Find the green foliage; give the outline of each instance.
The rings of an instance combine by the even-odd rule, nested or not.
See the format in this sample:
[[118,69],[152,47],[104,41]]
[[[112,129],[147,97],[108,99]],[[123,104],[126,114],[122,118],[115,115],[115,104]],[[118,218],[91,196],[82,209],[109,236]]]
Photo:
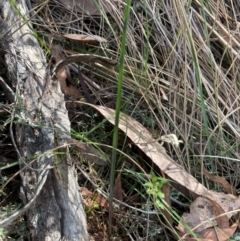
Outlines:
[[159,176],[155,176],[157,175],[153,172],[151,172],[151,181],[144,184],[144,188],[145,187],[148,194],[153,197],[155,203],[158,208],[163,209],[164,209],[164,206],[162,202],[161,201],[164,197],[164,192],[163,194],[161,190],[163,186],[163,185],[168,182],[168,180]]
[[113,212],[112,208],[113,194],[113,188],[114,180],[115,166],[117,157],[118,139],[119,128],[118,125],[119,125],[122,95],[123,84],[124,68],[125,44],[126,46],[127,33],[128,21],[130,13],[131,0],[126,1],[126,5],[124,13],[124,21],[122,37],[121,43],[119,71],[118,78],[117,94],[116,107],[115,125],[114,127],[113,140],[112,144],[113,148],[112,155],[111,169],[110,178],[110,196],[109,201],[110,205],[109,212],[109,225],[110,229],[109,232],[111,236],[112,213]]
[[[55,8],[44,9],[43,15],[48,12],[52,23],[62,23],[53,25],[55,30],[61,35],[69,31],[78,34],[84,31],[93,34],[101,35],[108,40],[106,46],[98,48],[97,45],[85,47],[80,44],[68,43],[55,39],[66,46],[66,50],[87,53],[98,51],[110,56],[114,59],[120,59],[118,68],[110,74],[100,68],[92,69],[87,64],[81,67],[97,79],[114,96],[111,105],[107,102],[110,98],[105,98],[98,97],[102,104],[112,108],[115,102],[116,111],[113,142],[111,138],[113,126],[108,126],[108,120],[103,120],[101,115],[90,110],[90,117],[76,118],[76,125],[72,122],[72,136],[92,146],[97,149],[101,147],[107,159],[112,149],[111,173],[109,168],[102,167],[98,168],[84,161],[82,165],[88,164],[89,178],[96,188],[110,191],[110,212],[110,217],[112,210],[113,188],[116,168],[122,173],[123,192],[126,196],[125,203],[132,206],[123,215],[125,229],[131,235],[142,227],[141,240],[173,240],[166,237],[157,238],[157,230],[161,229],[160,219],[164,218],[164,213],[168,212],[178,224],[182,210],[175,209],[166,203],[162,189],[167,180],[152,172],[149,176],[145,173],[151,168],[151,164],[134,146],[119,130],[118,126],[120,109],[126,114],[131,116],[149,129],[152,135],[156,137],[156,141],[163,141],[167,153],[194,176],[202,181],[202,166],[210,168],[212,173],[220,172],[231,184],[239,183],[238,166],[239,140],[239,101],[235,101],[239,95],[238,68],[239,62],[234,54],[235,48],[233,42],[235,30],[232,26],[225,26],[232,39],[227,47],[223,43],[224,38],[218,40],[218,31],[222,24],[216,17],[213,26],[209,13],[216,16],[221,15],[221,9],[216,10],[209,1],[200,1],[198,8],[190,1],[185,5],[180,1],[170,1],[172,5],[167,4],[163,1],[156,2],[146,1],[128,1],[120,7],[113,8],[111,13],[106,13],[99,1],[94,0],[101,13],[101,21],[97,21],[93,15],[94,29],[90,22],[91,15],[87,20],[81,19],[81,23],[67,19],[72,14],[65,7],[66,15],[62,20],[62,14],[55,14]],[[139,209],[135,210],[132,200],[136,200],[144,212],[146,203],[149,211],[161,213],[157,221],[154,215],[147,217],[154,225],[147,227],[145,221],[139,215]],[[21,115],[17,115],[23,107],[22,101],[17,98],[18,104],[16,108],[15,123],[22,123]],[[24,24],[28,24],[29,19],[22,15],[16,4],[16,0],[10,0],[18,15],[24,20]],[[100,205],[94,201],[94,205],[87,211],[88,215],[95,214]],[[176,135],[185,143],[179,146],[178,137],[174,145],[169,137]],[[54,154],[58,162],[65,153],[58,150]],[[40,8],[34,10],[34,17],[50,1],[46,0]],[[179,192],[171,191],[171,197],[179,200]],[[38,31],[38,36],[47,37],[50,33]],[[185,229],[194,236],[191,228],[184,224]],[[45,49],[46,47],[32,30]],[[205,180],[209,187],[213,184]],[[107,179],[111,175],[110,184]],[[117,98],[114,99],[117,88]],[[39,127],[45,124],[39,122]],[[47,20],[43,25],[48,26]],[[234,240],[238,240],[238,233]],[[197,16],[200,10],[202,15]],[[6,181],[3,175],[2,182]],[[109,220],[108,226],[112,226]],[[83,112],[88,113],[84,108]],[[83,24],[84,28],[79,28]],[[135,215],[125,215],[130,213]]]
[[0,239],[1,241],[3,237],[4,238],[7,232],[5,229],[1,228],[0,229]]

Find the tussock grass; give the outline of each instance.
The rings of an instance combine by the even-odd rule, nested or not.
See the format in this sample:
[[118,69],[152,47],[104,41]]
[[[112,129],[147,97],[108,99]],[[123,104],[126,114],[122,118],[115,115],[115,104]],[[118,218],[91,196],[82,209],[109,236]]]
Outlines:
[[[223,0],[211,1],[195,0],[191,1],[173,0],[162,1],[150,0],[136,0],[132,2],[126,38],[123,81],[122,110],[136,119],[148,128],[157,137],[173,133],[184,142],[179,149],[168,145],[166,150],[170,156],[209,188],[214,188],[221,191],[220,187],[214,185],[205,178],[201,170],[202,165],[212,174],[225,177],[235,188],[239,188],[239,172],[240,104],[239,100],[240,94],[240,59],[239,55],[240,47],[240,9],[238,1]],[[119,59],[121,48],[121,37],[123,29],[124,15],[124,3],[109,3],[109,14],[101,7],[102,1],[98,1],[102,12],[102,16],[87,16],[67,8],[58,1],[52,0],[33,17],[34,26],[41,37],[48,41],[46,36],[53,34],[56,42],[62,43],[65,49],[102,55],[115,59]],[[115,231],[115,236],[120,235],[119,230],[124,230],[128,233],[122,238],[137,240],[144,238],[148,240],[173,240],[162,224],[162,220],[158,215],[153,217],[145,214],[144,218],[133,209],[128,209],[129,216],[122,217],[121,225]],[[148,204],[148,209],[155,209],[154,205],[142,185],[146,180],[138,177],[138,170],[134,162],[127,160],[126,156],[119,155],[117,170],[123,173],[123,186],[126,196],[126,203],[139,208],[143,208],[143,203]],[[115,108],[115,97],[117,86],[118,69],[114,70],[96,69],[89,65],[81,66],[87,75],[95,80],[103,89],[112,93],[111,100],[107,100],[100,94],[93,91],[100,104]],[[107,43],[98,45],[69,43],[65,42],[60,36],[67,33],[84,34],[94,34],[108,39]],[[98,124],[101,119],[96,113],[92,117],[75,114],[73,125],[80,132],[85,132]],[[96,131],[100,130],[103,135],[89,131],[88,138],[95,142],[111,146],[112,126],[104,123]],[[92,181],[99,184],[99,178],[103,179],[106,184],[101,183],[101,187],[108,193],[108,180],[102,177],[109,177],[109,171],[100,169],[95,175],[91,173],[97,171],[89,167]],[[120,136],[119,149],[128,155],[130,160],[139,161],[139,156],[127,147],[126,140]],[[75,123],[88,121],[83,128]],[[34,6],[36,11],[41,8],[41,4],[36,3]],[[158,227],[153,228],[151,223],[159,222]],[[144,177],[148,176],[147,170],[152,168],[147,166]],[[106,148],[105,152],[110,154],[110,148]]]
[[[168,147],[168,152],[171,157],[178,162],[201,182],[211,188],[212,184],[204,177],[201,171],[202,165],[213,174],[225,177],[234,187],[238,187],[239,183],[238,162],[227,159],[230,158],[239,159],[239,65],[239,18],[240,10],[236,2],[226,1],[194,1],[190,2],[177,0],[179,1],[132,1],[132,6],[129,18],[125,50],[125,60],[123,86],[123,94],[124,112],[128,113],[150,129],[152,133],[160,136],[173,133],[185,142],[180,148]],[[55,1],[51,1],[42,13],[50,17],[51,25],[46,21],[42,24],[44,16],[38,15],[35,22],[40,21],[43,26],[51,27],[51,32],[55,34],[79,33],[100,35],[108,40],[107,45],[82,47],[90,52],[118,59],[121,51],[121,36],[124,21],[123,4],[109,5],[109,13],[102,12],[102,16],[86,16],[67,9]],[[97,77],[100,84],[111,92],[116,93],[118,71],[109,73],[99,69],[94,69],[92,76]],[[114,103],[110,104],[103,100],[102,104],[114,107]],[[88,73],[93,70],[86,65],[85,69]],[[120,167],[123,161],[120,156],[118,166]],[[167,96],[168,100],[164,100],[163,93]],[[72,45],[73,50],[78,48]],[[134,189],[134,184],[129,188]],[[123,145],[123,151],[127,152]]]

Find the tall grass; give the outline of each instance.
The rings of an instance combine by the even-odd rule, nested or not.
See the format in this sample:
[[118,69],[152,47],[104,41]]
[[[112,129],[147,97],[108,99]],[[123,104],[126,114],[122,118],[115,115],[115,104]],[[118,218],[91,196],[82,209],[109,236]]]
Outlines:
[[124,13],[124,20],[122,36],[121,45],[121,49],[119,63],[119,68],[118,83],[117,87],[116,108],[116,112],[114,129],[112,147],[113,145],[112,154],[111,164],[110,181],[110,190],[109,201],[110,205],[109,210],[109,234],[111,237],[112,233],[112,225],[113,205],[112,206],[113,198],[113,192],[115,176],[115,169],[117,158],[118,139],[119,129],[118,125],[119,125],[120,112],[122,103],[122,90],[123,86],[124,70],[124,65],[125,49],[127,34],[128,25],[128,21],[130,13],[130,8],[131,0],[126,1],[126,5]]
[[[123,191],[125,195],[124,202],[131,207],[124,214],[116,229],[109,231],[113,236],[119,235],[120,231],[124,230],[128,233],[128,237],[134,240],[146,239],[151,240],[172,240],[171,236],[164,227],[164,218],[161,210],[157,209],[152,198],[146,192],[144,184],[153,168],[144,155],[134,148],[134,143],[129,143],[118,128],[120,110],[133,117],[144,125],[156,137],[173,133],[185,142],[180,148],[165,145],[168,154],[207,187],[222,190],[206,178],[202,171],[202,166],[213,174],[225,177],[234,187],[239,188],[239,161],[240,115],[239,99],[240,95],[239,81],[240,77],[239,66],[239,21],[240,9],[236,1],[219,0],[215,1],[195,1],[169,0],[165,1],[149,0],[129,0],[125,3],[115,4],[113,0],[105,7],[103,1],[97,2],[102,16],[87,16],[72,9],[68,9],[57,1],[51,1],[37,13],[33,20],[35,28],[44,35],[51,34],[59,35],[68,33],[85,34],[95,34],[106,38],[108,43],[99,45],[71,43],[65,45],[66,50],[76,51],[80,49],[119,60],[118,70],[108,70],[102,67],[94,68],[90,65],[81,66],[82,70],[99,84],[103,90],[112,93],[111,97],[107,98],[99,91],[92,89],[98,103],[116,109],[116,119],[114,128],[102,120],[100,115],[85,107],[84,114],[78,108],[69,110],[73,127],[78,133],[85,133],[83,141],[97,143],[107,155],[111,154],[111,170],[94,169],[95,176],[90,178],[98,186],[99,179],[103,180],[100,185],[102,190],[110,190],[108,194],[110,203],[112,203],[115,171],[122,173]],[[146,221],[142,221],[141,216],[134,208],[145,210],[145,204],[149,209],[157,211],[155,216],[144,216]],[[111,230],[114,225],[112,221],[113,210],[110,204],[108,224]],[[184,203],[188,200],[175,190],[171,192],[172,196],[176,195]],[[179,218],[173,208],[169,207],[170,212],[176,223]],[[116,155],[120,149],[125,155]],[[157,231],[150,237],[149,235],[153,230]],[[178,214],[183,211],[177,206]],[[141,172],[146,178],[139,178]],[[41,6],[35,5],[37,11]],[[149,223],[156,223],[154,227]],[[144,227],[148,229],[145,233]]]

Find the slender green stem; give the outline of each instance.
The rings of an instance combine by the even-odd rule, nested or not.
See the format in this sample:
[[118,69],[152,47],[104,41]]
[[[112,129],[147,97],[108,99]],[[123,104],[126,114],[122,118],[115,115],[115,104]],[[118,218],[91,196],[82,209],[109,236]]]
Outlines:
[[118,85],[117,91],[116,110],[115,123],[113,135],[113,139],[112,146],[113,144],[112,159],[111,165],[110,182],[110,186],[109,207],[109,236],[111,239],[112,231],[112,220],[113,208],[112,204],[113,200],[113,188],[114,184],[115,168],[117,156],[118,138],[119,127],[118,129],[119,122],[121,105],[122,91],[122,86],[124,70],[124,64],[125,48],[127,35],[127,31],[128,21],[130,13],[130,8],[131,0],[127,0],[125,9],[124,14],[124,21],[122,37],[121,43],[120,60],[119,66]]

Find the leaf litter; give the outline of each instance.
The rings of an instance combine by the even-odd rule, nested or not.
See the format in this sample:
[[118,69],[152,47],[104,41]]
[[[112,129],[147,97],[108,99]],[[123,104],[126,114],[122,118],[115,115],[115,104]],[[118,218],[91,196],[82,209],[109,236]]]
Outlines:
[[[147,129],[137,121],[128,115],[121,113],[119,123],[119,127],[132,141],[139,148],[157,165],[160,170],[166,177],[175,182],[188,189],[189,191],[197,196],[196,200],[190,205],[190,213],[182,215],[182,221],[191,229],[196,229],[196,231],[200,237],[196,239],[189,234],[179,223],[178,229],[182,231],[182,236],[186,235],[183,240],[202,240],[222,241],[226,240],[233,235],[238,225],[238,220],[230,226],[229,225],[231,216],[238,214],[240,207],[240,198],[237,197],[231,194],[222,193],[209,190],[200,183],[181,166],[174,161],[171,157],[167,155],[163,147],[155,140]],[[100,112],[110,123],[115,124],[115,110],[107,107],[88,104]]]

